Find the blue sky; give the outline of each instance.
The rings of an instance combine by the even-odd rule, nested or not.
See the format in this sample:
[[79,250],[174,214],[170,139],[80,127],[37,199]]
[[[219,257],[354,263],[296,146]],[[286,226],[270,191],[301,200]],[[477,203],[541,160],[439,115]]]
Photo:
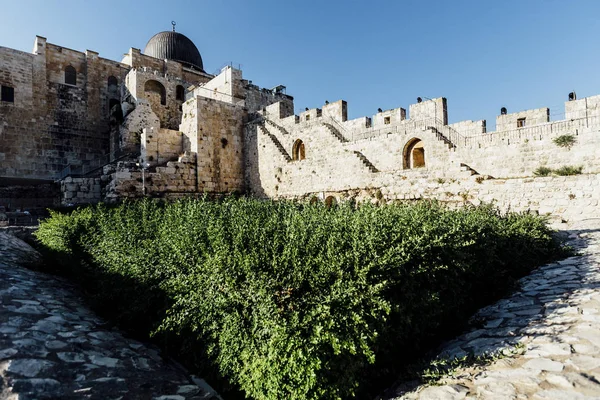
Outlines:
[[487,119],[491,129],[501,106],[506,106],[510,112],[549,106],[554,118],[560,120],[567,94],[574,89],[580,97],[600,94],[600,1],[596,0],[465,0],[347,1],[329,0],[253,0],[205,1],[149,0],[145,1],[21,0],[2,4],[2,22],[0,26],[0,45],[30,52],[36,34],[47,37],[49,42],[78,50],[96,50],[104,57],[117,60],[132,47],[143,48],[150,37],[159,31],[171,29],[170,20],[176,20],[178,30],[192,39],[201,51],[206,71],[212,73],[228,62],[241,63],[244,77],[263,87],[286,86],[295,99],[296,113],[307,107],[321,107],[324,101],[347,100],[350,118],[374,114],[378,108],[407,107],[419,97],[447,97],[450,123],[468,119]]

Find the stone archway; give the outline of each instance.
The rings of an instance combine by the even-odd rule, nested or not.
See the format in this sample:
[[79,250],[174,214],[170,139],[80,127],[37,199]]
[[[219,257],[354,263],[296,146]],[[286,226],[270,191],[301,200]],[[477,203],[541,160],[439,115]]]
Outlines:
[[306,159],[305,158],[305,146],[302,140],[298,139],[294,142],[292,150],[292,158],[294,161],[298,161]]
[[329,196],[325,198],[324,203],[327,209],[335,206],[337,205],[337,201],[335,197],[333,196]]
[[150,104],[153,105],[153,103],[158,102],[162,105],[166,105],[166,90],[164,86],[159,82],[155,80],[147,80],[144,86],[144,90],[148,99],[150,100]]
[[425,151],[424,144],[422,140],[418,138],[414,138],[406,142],[408,143],[404,146],[403,155],[403,169],[409,169],[425,167]]

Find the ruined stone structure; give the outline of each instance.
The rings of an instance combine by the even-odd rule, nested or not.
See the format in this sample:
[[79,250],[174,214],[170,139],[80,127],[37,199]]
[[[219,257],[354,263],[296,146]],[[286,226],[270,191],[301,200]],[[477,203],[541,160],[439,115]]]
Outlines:
[[[577,100],[573,92],[565,104],[565,120],[551,121],[548,108],[509,113],[503,108],[496,121],[496,132],[488,132],[485,120],[448,124],[448,104],[445,98],[421,100],[406,109],[381,110],[373,116],[348,120],[348,104],[342,100],[294,114],[293,98],[285,93],[285,86],[265,90],[244,79],[240,70],[227,65],[216,75],[207,74],[198,49],[187,37],[174,31],[160,33],[151,38],[143,52],[132,47],[120,62],[108,60],[89,50],[83,53],[48,43],[45,38],[37,37],[32,54],[0,47],[0,84],[3,90],[0,105],[0,179],[61,180],[63,204],[118,200],[139,196],[176,197],[205,193],[243,192],[266,198],[312,198],[332,203],[351,198],[374,201],[431,197],[450,202],[495,200],[512,209],[533,209],[564,214],[573,202],[595,214],[600,194],[596,173],[600,172],[600,95]],[[568,165],[582,165],[585,176],[574,178],[530,178],[538,167],[558,168]],[[557,146],[553,140],[564,134],[574,140],[566,147]]]

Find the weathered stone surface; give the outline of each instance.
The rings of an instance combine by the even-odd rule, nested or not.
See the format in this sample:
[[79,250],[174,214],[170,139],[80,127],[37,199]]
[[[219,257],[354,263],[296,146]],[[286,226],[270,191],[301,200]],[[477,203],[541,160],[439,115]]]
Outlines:
[[545,358],[536,358],[538,359],[533,359],[525,363],[523,367],[527,369],[532,369],[537,370],[558,372],[562,371],[564,367],[562,363]]

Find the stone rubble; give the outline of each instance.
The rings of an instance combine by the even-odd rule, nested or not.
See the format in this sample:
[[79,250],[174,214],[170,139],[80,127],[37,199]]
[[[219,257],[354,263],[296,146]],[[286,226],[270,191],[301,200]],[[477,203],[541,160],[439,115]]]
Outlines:
[[443,399],[453,400],[464,399],[600,399],[600,274],[598,270],[600,263],[600,219],[579,222],[569,228],[569,243],[581,254],[539,268],[520,281],[521,289],[509,297],[482,309],[473,317],[472,322],[482,322],[481,326],[443,345],[438,357],[449,358],[460,357],[470,353],[475,355],[490,354],[506,355],[483,367],[463,367],[444,378],[436,385],[425,385],[411,389],[405,384],[398,385],[389,398],[408,400]]
[[124,337],[119,331],[108,329],[105,322],[86,308],[75,288],[62,279],[23,268],[18,264],[39,262],[39,254],[22,240],[0,231],[0,399],[150,399],[207,400],[220,398],[203,380],[190,376],[178,366],[163,360],[155,347]]

